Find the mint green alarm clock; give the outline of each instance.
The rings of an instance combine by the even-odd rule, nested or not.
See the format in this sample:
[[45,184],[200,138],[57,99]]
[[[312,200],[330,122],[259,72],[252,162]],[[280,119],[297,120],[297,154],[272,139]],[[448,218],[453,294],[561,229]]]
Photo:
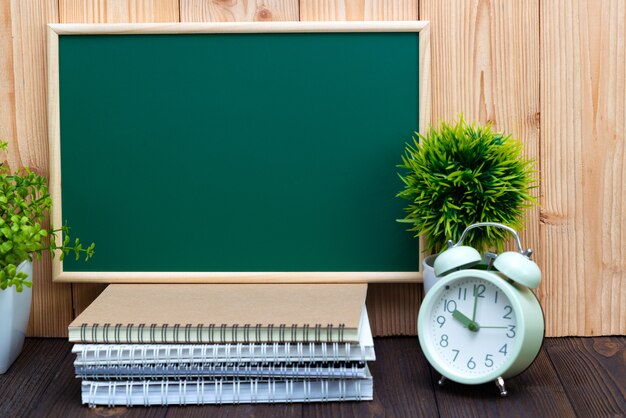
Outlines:
[[[523,250],[517,233],[505,225],[494,223],[479,223],[468,226],[457,243],[448,242],[448,249],[438,256],[434,264],[435,274],[440,278],[425,296],[418,315],[418,334],[421,347],[429,363],[441,374],[440,385],[447,379],[464,384],[481,384],[494,380],[503,397],[507,394],[503,379],[514,377],[529,367],[538,355],[544,336],[544,318],[542,309],[535,295],[529,288],[537,288],[541,279],[541,273],[537,265],[530,260],[531,250]],[[505,252],[499,255],[492,254],[487,270],[475,268],[484,259],[474,248],[461,245],[467,232],[473,228],[486,226],[502,228],[514,233],[519,252]]]

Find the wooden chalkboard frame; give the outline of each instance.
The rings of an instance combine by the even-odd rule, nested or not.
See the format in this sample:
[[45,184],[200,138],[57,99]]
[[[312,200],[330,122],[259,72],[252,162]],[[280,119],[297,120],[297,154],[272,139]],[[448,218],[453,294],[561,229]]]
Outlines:
[[[418,118],[419,128],[422,134],[430,121],[431,113],[430,57],[430,36],[429,21],[395,21],[391,22],[274,22],[252,23],[177,23],[155,24],[49,24],[47,34],[48,66],[48,121],[51,170],[50,177],[50,190],[53,201],[51,220],[54,225],[62,225],[61,184],[61,146],[59,84],[59,35],[197,34],[202,33],[264,33],[371,32],[419,32],[419,113]],[[89,272],[63,271],[63,262],[56,257],[52,262],[53,281],[63,282],[144,283],[319,283],[346,282],[422,282],[422,272],[144,272]],[[57,239],[59,245],[63,239],[60,235]]]

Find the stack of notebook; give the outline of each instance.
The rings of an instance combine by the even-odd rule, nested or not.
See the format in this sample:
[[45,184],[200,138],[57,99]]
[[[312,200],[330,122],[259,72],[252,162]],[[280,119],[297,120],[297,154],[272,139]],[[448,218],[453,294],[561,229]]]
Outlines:
[[233,285],[179,284],[174,285],[112,284],[69,326],[69,338],[74,344],[76,376],[82,380],[82,402],[91,405],[144,405],[337,401],[348,400],[372,400],[373,384],[366,362],[375,360],[372,336],[365,308],[366,284],[291,284]]

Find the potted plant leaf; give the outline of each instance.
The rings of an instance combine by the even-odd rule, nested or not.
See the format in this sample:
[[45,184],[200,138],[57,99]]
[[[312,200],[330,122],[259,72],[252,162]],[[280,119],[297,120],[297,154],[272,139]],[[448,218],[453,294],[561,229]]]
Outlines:
[[[22,348],[28,322],[32,297],[32,265],[33,257],[40,257],[44,251],[50,251],[53,256],[57,253],[62,258],[72,251],[78,259],[83,255],[87,260],[94,255],[94,243],[85,248],[78,239],[70,242],[67,224],[57,229],[43,225],[52,205],[46,178],[26,168],[12,172],[6,163],[0,161],[0,374],[4,373],[18,356]],[[64,235],[64,243],[59,247],[53,237],[60,233]],[[8,144],[0,140],[0,148],[6,156]]]
[[[400,175],[405,187],[396,195],[408,201],[405,218],[398,221],[412,225],[408,230],[418,236],[425,236],[426,251],[433,255],[424,259],[424,284],[426,293],[435,280],[434,273],[426,278],[436,256],[444,247],[448,240],[457,241],[465,228],[471,224],[479,222],[497,222],[518,230],[522,229],[525,209],[537,202],[530,193],[536,184],[534,161],[523,156],[523,144],[510,136],[493,131],[491,124],[480,126],[467,123],[461,116],[456,124],[443,123],[437,128],[431,127],[425,135],[419,135],[407,144],[399,168],[404,170]],[[508,237],[505,230],[490,227],[472,230],[465,240],[465,245],[474,246],[480,253],[492,249],[501,252]]]

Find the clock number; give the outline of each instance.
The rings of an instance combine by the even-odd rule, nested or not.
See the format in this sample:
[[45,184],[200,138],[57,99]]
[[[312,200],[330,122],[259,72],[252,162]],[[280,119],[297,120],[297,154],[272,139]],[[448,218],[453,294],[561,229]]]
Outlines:
[[441,347],[447,347],[448,345],[448,336],[446,334],[442,334],[441,338],[440,343],[439,343]]
[[487,354],[485,358],[485,363],[484,363],[486,367],[492,367],[494,363],[492,359],[492,355],[491,354]]
[[472,370],[475,369],[476,365],[476,364],[473,359],[473,357],[470,357],[469,361],[467,363],[467,367]]
[[484,298],[483,292],[484,293],[486,290],[486,286],[482,284],[477,285],[479,286],[474,285],[474,293],[473,293],[475,297]]
[[513,319],[510,316],[513,310],[511,306],[510,305],[506,305],[504,308],[505,311],[509,310],[508,311],[503,317],[503,319]]
[[466,300],[467,292],[467,288],[459,288],[458,293],[458,300],[461,300],[461,298],[464,300]]
[[438,316],[437,318],[437,322],[440,326],[440,328],[443,327],[443,326],[445,323],[446,322],[445,317],[442,316]]
[[506,357],[507,353],[507,344],[505,344],[500,348],[499,352],[505,355]]
[[455,352],[455,354],[453,360],[453,362],[456,361],[457,358],[460,352],[460,350],[454,349],[451,350]]
[[448,299],[444,300],[444,311],[450,312],[450,313],[454,312],[457,308],[457,305],[455,301],[453,300],[446,300]]
[[506,336],[510,338],[514,338],[516,334],[515,329],[516,328],[515,325],[509,325],[509,332],[507,332]]
[[498,291],[496,291],[495,294],[495,299],[494,303],[497,304],[498,302]]

